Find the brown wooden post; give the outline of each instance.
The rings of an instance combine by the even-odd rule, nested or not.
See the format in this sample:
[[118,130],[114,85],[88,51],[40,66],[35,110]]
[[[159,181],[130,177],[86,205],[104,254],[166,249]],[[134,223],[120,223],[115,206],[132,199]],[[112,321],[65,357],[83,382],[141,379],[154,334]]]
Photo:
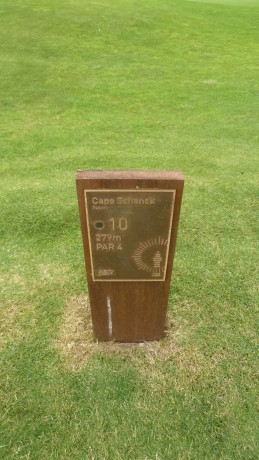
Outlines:
[[112,340],[122,342],[140,342],[162,338],[165,330],[165,321],[181,204],[184,181],[182,173],[173,171],[131,171],[78,171],[76,179],[83,243],[94,334],[95,338],[104,341]]

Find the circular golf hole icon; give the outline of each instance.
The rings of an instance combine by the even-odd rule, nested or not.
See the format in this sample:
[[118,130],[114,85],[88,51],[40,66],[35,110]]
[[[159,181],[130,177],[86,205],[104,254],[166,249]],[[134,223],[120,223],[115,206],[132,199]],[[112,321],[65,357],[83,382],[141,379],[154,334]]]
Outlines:
[[104,227],[104,222],[102,221],[97,221],[95,224],[95,228],[98,230],[102,230]]

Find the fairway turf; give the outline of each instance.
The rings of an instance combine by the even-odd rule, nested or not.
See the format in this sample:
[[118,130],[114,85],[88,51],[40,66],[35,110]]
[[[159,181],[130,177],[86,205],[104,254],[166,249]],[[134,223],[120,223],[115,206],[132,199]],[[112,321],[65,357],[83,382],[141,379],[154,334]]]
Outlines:
[[[256,200],[258,196],[259,2],[159,0],[106,0],[98,1],[66,0],[14,1],[0,0],[0,104],[1,242],[0,251],[1,311],[1,426],[0,459],[61,460],[255,460],[259,457],[256,384],[257,338],[256,319],[258,300],[257,287]],[[92,338],[75,186],[76,169],[175,169],[184,171],[186,180],[169,305],[168,337],[161,342],[129,347],[94,343]]]

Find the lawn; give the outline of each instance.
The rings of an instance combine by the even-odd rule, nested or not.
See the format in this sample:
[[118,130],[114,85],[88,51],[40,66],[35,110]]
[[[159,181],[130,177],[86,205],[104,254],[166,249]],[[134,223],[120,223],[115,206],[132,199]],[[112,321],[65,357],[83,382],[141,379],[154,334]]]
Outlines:
[[[259,1],[111,0],[0,0],[0,101],[1,244],[0,249],[1,315],[1,459],[64,460],[255,460],[259,457],[257,413],[256,363],[257,359],[256,326],[257,292],[256,199],[258,195],[259,61]],[[174,169],[183,170],[186,180],[168,312],[168,335],[163,341],[135,346],[95,343],[92,337],[75,184],[76,169]]]

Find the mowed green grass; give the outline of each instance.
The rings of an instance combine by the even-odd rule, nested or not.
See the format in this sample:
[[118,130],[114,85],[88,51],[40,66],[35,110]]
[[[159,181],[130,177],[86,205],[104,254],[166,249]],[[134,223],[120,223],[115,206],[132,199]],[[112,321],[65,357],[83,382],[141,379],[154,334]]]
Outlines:
[[[259,2],[195,2],[180,0],[62,0],[0,0],[0,73],[1,239],[1,385],[2,397],[0,457],[4,459],[135,460],[239,459],[254,460],[259,456],[258,442],[256,368],[257,353],[256,338],[257,291],[256,198],[258,193]],[[75,187],[76,169],[175,169],[184,171],[186,181],[169,306],[170,336],[162,342],[129,349],[92,343],[89,320],[85,322],[85,275]]]

